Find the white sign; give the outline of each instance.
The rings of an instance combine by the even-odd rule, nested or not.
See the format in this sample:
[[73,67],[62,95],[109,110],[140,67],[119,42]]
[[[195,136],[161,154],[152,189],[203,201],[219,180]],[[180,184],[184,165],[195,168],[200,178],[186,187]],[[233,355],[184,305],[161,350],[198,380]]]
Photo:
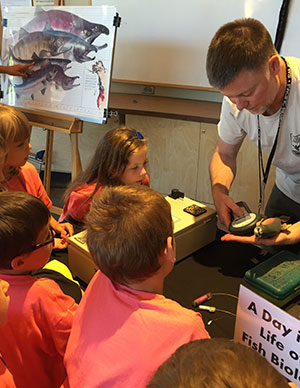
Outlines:
[[234,340],[255,350],[269,361],[280,373],[293,382],[298,385],[300,381],[300,322],[289,314],[282,310],[263,298],[241,285],[240,288],[235,329]]

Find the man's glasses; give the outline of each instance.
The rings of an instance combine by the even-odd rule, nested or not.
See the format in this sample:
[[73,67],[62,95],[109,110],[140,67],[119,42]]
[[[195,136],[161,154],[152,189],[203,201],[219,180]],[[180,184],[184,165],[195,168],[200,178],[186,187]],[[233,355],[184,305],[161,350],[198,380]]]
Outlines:
[[26,251],[26,253],[29,253],[47,245],[52,244],[53,248],[54,246],[55,232],[50,226],[49,231],[49,232],[47,240],[41,243],[33,245],[33,246]]

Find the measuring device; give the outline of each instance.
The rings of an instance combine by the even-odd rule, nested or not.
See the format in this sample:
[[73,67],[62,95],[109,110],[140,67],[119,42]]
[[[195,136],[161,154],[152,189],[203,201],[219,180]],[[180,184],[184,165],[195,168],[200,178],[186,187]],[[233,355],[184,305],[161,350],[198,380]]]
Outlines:
[[249,208],[245,202],[241,201],[236,204],[244,210],[243,216],[234,218],[232,222],[229,227],[229,231],[233,234],[242,236],[246,236],[254,234],[258,239],[265,238],[269,238],[274,236],[283,230],[287,229],[289,225],[283,222],[279,217],[271,218],[267,218],[255,213],[251,212]]
[[233,234],[238,235],[244,236],[251,235],[254,233],[254,229],[256,226],[257,222],[261,220],[262,216],[258,214],[251,212],[251,211],[248,206],[244,201],[242,201],[235,203],[244,211],[243,215],[239,217],[235,217],[232,221],[229,227],[229,232]]

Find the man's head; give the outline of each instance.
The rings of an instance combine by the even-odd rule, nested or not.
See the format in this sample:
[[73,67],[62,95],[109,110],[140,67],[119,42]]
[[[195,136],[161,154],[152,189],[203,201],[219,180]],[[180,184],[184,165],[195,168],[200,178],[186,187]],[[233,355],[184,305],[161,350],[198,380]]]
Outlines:
[[251,18],[245,18],[233,21],[222,26],[215,34],[210,44],[207,55],[206,67],[208,79],[211,85],[220,90],[224,89],[231,82],[244,70],[256,71],[264,69],[270,57],[277,54],[277,53],[269,33],[262,23],[255,19]]
[[87,231],[87,245],[95,262],[102,272],[112,280],[124,284],[128,284],[138,281],[142,281],[154,275],[161,267],[159,257],[166,247],[168,238],[172,239],[173,233],[173,227],[170,206],[161,194],[147,187],[142,186],[125,186],[105,187],[93,200],[90,211],[86,217]]
[[146,388],[234,388],[238,387],[257,388],[289,388],[287,381],[279,372],[275,370],[267,360],[252,349],[243,345],[231,341],[227,339],[217,338],[212,339],[208,339],[193,341],[180,347],[171,357],[160,366]]
[[0,271],[4,272],[8,271],[14,271],[18,273],[24,273],[34,269],[40,269],[48,260],[53,246],[53,242],[48,244],[43,244],[51,239],[49,232],[49,220],[50,214],[48,209],[42,201],[35,197],[25,192],[7,192],[0,192]]

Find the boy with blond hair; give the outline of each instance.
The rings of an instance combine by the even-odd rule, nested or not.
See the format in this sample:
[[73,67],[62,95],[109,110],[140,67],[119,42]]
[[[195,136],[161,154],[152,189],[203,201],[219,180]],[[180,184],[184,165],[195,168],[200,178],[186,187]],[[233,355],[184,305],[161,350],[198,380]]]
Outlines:
[[105,187],[94,199],[86,219],[87,227],[87,243],[93,259],[100,269],[95,275],[88,287],[75,316],[72,329],[65,356],[65,361],[70,387],[132,388],[136,387],[143,388],[159,365],[165,360],[181,345],[195,339],[209,338],[200,314],[184,308],[176,302],[162,296],[164,280],[173,268],[175,261],[173,227],[170,206],[161,194],[145,186],[127,186]]

